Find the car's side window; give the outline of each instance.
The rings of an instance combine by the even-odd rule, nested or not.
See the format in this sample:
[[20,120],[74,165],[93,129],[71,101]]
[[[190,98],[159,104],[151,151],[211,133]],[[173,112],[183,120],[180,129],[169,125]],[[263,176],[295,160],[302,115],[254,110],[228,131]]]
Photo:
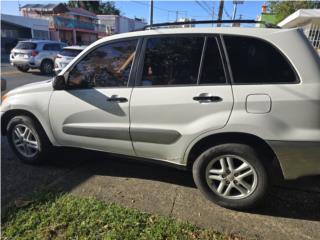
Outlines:
[[122,87],[128,85],[129,75],[134,58],[138,41],[139,40],[130,40],[112,43],[98,47],[89,53],[79,62],[75,66],[69,74],[68,85],[72,88],[81,88],[104,87]]
[[260,39],[238,36],[223,36],[226,47],[233,75],[234,84],[258,84],[281,83],[293,83],[297,82],[297,76],[287,60],[277,49],[270,44]]
[[167,36],[163,37],[148,38],[147,41],[144,59],[143,72],[140,85],[145,86],[155,86],[176,85],[197,84],[198,74],[200,62],[204,41],[204,37],[182,36]]
[[54,51],[60,51],[61,49],[61,44],[52,44],[51,50],[52,49]]
[[222,58],[220,53],[219,50],[218,43],[215,37],[208,37],[206,45],[205,53],[204,54],[202,68],[200,80],[199,84],[224,84],[226,83],[226,79],[224,70],[222,62]]
[[51,44],[46,44],[43,46],[43,50],[47,50],[48,51],[52,50]]

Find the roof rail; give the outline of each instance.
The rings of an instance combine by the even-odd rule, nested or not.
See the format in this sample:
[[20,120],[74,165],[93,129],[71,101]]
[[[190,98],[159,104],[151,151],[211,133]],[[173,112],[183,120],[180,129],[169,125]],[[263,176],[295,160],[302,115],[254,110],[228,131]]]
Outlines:
[[255,24],[262,24],[267,28],[280,28],[279,26],[263,21],[259,21],[253,20],[247,19],[249,20],[204,20],[196,21],[176,22],[170,22],[158,23],[144,26],[143,30],[150,29],[159,27],[170,26],[184,25],[193,24],[217,24],[232,23],[236,23]]

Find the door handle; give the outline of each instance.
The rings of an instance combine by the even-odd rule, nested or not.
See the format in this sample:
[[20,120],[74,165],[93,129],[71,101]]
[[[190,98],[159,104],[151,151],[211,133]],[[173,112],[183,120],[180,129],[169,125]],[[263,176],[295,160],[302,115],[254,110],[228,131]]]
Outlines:
[[128,102],[128,99],[124,97],[120,97],[116,95],[112,95],[111,97],[107,99],[108,102],[112,102],[121,103]]
[[217,96],[212,96],[206,93],[204,94],[200,94],[199,96],[193,97],[193,100],[198,101],[201,103],[212,102],[221,102],[223,99],[221,97]]

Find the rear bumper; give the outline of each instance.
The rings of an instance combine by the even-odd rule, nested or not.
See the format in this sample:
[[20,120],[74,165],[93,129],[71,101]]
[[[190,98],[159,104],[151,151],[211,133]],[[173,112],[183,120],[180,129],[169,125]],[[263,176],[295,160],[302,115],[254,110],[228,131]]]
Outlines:
[[304,142],[282,141],[268,141],[269,145],[270,145],[277,156],[278,160],[279,160],[283,175],[285,179],[295,179],[303,176],[314,175],[320,175],[320,142]]
[[39,63],[35,58],[24,59],[18,58],[20,59],[10,57],[10,62],[12,66],[27,66],[31,68],[39,68],[40,64]]

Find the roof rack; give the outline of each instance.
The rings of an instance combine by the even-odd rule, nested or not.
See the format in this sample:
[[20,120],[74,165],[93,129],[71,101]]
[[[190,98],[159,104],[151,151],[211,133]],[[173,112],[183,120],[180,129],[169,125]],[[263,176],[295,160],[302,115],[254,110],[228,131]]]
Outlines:
[[182,25],[195,24],[217,24],[232,23],[236,23],[255,24],[262,24],[267,28],[281,28],[278,26],[264,21],[260,21],[252,20],[248,19],[250,20],[204,20],[196,21],[176,22],[170,22],[158,23],[144,26],[143,30],[150,29],[159,27],[172,26]]

